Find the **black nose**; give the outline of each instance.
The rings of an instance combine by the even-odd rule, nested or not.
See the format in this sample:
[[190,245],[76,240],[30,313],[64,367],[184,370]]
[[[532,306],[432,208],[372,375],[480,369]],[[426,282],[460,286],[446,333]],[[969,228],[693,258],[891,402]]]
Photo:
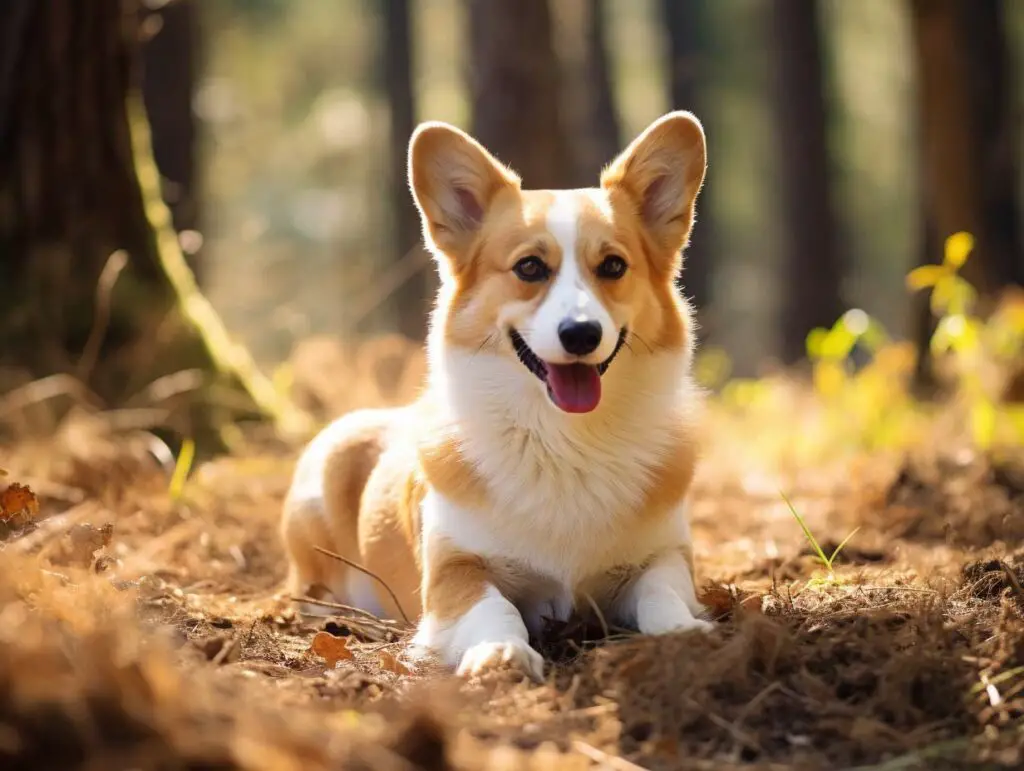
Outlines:
[[568,353],[581,356],[589,354],[595,350],[601,342],[602,330],[600,323],[592,320],[582,321],[576,321],[569,319],[564,319],[558,326],[558,335],[563,346]]

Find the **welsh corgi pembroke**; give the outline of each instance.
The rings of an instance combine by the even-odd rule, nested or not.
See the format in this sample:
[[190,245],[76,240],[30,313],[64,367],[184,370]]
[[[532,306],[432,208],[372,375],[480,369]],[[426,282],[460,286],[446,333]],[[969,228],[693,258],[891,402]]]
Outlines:
[[[690,376],[693,343],[691,311],[676,285],[706,167],[705,131],[693,114],[679,111],[657,119],[604,170],[597,188],[570,190],[523,190],[519,177],[465,132],[441,122],[423,123],[412,134],[408,157],[409,182],[441,280],[427,341],[428,375],[423,394],[408,407],[351,412],[324,429],[301,455],[285,505],[281,530],[289,560],[289,593],[332,600],[393,618],[401,614],[418,622],[410,651],[434,656],[462,675],[509,664],[540,680],[544,661],[530,643],[547,618],[566,620],[574,609],[598,608],[605,619],[649,635],[711,628],[696,594],[686,496],[694,472],[699,393]],[[391,591],[361,571],[316,549],[324,548],[372,571]]]

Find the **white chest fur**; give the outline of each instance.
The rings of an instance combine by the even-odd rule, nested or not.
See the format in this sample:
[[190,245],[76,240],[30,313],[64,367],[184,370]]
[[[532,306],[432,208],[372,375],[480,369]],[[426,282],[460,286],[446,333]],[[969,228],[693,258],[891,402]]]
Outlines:
[[600,409],[586,416],[563,414],[551,405],[541,383],[516,361],[504,357],[447,352],[442,362],[435,362],[433,386],[446,395],[447,407],[458,430],[461,453],[486,483],[491,501],[488,512],[466,511],[435,494],[428,495],[423,508],[424,533],[444,535],[460,547],[482,556],[512,560],[555,582],[570,594],[585,580],[611,568],[640,563],[656,551],[689,540],[689,528],[682,508],[670,516],[648,519],[635,516],[649,491],[653,469],[658,468],[679,436],[679,426],[693,410],[696,397],[686,375],[687,360],[683,355],[648,356],[643,360],[616,362],[605,378],[605,392]]

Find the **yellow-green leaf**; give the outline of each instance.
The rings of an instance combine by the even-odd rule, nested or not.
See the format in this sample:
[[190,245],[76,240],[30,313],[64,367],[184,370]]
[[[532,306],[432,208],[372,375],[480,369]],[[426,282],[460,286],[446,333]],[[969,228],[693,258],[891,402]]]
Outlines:
[[826,336],[822,342],[821,354],[822,358],[837,360],[844,360],[849,354],[857,339],[844,324],[838,323]]
[[190,438],[186,438],[183,442],[175,467],[169,487],[169,491],[171,499],[176,501],[180,499],[184,490],[185,484],[192,466],[195,454],[195,442]]
[[933,286],[948,272],[944,266],[930,264],[917,267],[909,272],[906,277],[906,282],[909,289],[915,291]]
[[818,363],[813,370],[814,385],[819,394],[826,398],[837,395],[842,389],[846,381],[846,375],[842,365],[837,362],[827,360]]
[[828,334],[828,330],[820,327],[816,327],[810,331],[806,339],[806,348],[809,358],[813,359],[817,359],[821,357]]
[[975,442],[981,449],[988,449],[992,444],[995,436],[996,424],[996,408],[992,403],[986,400],[980,400],[973,405],[970,417],[972,434]]
[[969,233],[961,231],[950,236],[946,241],[944,263],[953,269],[957,269],[965,263],[974,246],[974,237]]

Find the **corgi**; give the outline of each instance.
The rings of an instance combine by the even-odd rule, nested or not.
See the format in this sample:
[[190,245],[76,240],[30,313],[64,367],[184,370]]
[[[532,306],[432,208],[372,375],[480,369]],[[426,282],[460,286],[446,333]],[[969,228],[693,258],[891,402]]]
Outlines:
[[[697,456],[696,423],[702,395],[691,379],[693,332],[691,309],[676,286],[706,170],[705,133],[696,116],[679,110],[654,121],[601,174],[599,187],[573,190],[525,190],[516,174],[464,131],[440,122],[421,123],[410,138],[408,161],[409,183],[441,278],[427,341],[428,373],[422,395],[407,407],[352,412],[322,430],[300,456],[283,510],[281,531],[289,563],[287,590],[293,595],[333,600],[383,616],[416,619],[412,658],[431,656],[464,676],[507,664],[540,681],[544,662],[531,643],[547,618],[566,620],[574,610],[598,607],[604,619],[651,635],[712,628],[696,595],[687,496]],[[319,546],[364,567],[388,585],[318,550]]]

